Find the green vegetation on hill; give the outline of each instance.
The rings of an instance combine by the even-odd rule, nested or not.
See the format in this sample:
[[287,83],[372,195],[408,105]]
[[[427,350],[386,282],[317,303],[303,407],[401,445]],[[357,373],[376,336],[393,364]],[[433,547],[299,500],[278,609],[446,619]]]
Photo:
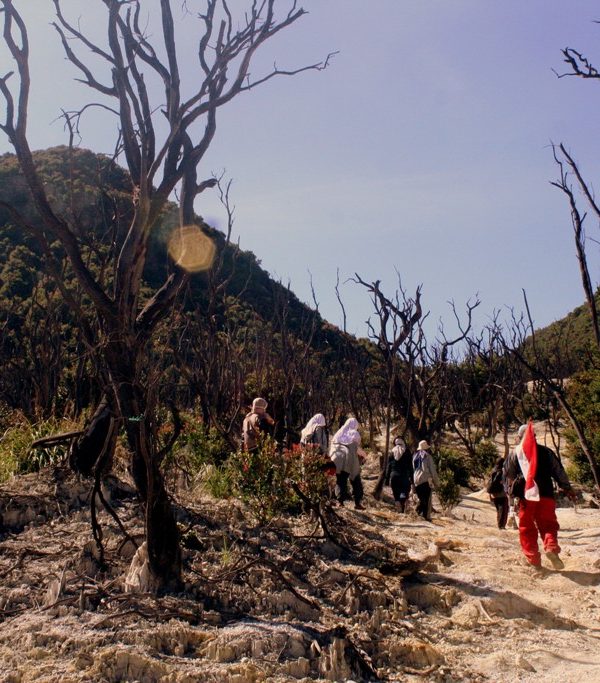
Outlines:
[[[540,354],[549,359],[552,365],[557,371],[560,377],[568,377],[577,372],[594,366],[597,361],[597,354],[590,311],[587,303],[579,306],[562,318],[535,332],[536,345]],[[600,307],[600,289],[595,293],[597,304]]]
[[[370,396],[376,405],[380,390],[378,373],[370,371],[379,362],[371,344],[342,333],[303,303],[290,290],[270,277],[254,254],[227,243],[224,235],[197,218],[197,223],[218,247],[213,270],[192,276],[184,295],[162,328],[158,357],[148,359],[148,368],[161,373],[161,400],[200,407],[204,420],[230,434],[254,394],[265,395],[285,430],[296,430],[315,412],[325,412],[333,423],[349,410],[362,411]],[[97,367],[94,361],[94,349],[87,348],[75,330],[73,307],[68,307],[52,276],[52,262],[63,274],[66,290],[85,316],[90,304],[80,290],[61,247],[48,238],[47,245],[35,239],[27,228],[17,223],[9,211],[0,207],[0,360],[4,369],[0,381],[0,401],[29,415],[79,414],[97,401]],[[110,158],[87,150],[58,147],[35,153],[35,161],[56,210],[74,224],[89,268],[110,292],[117,247],[134,211],[130,176]],[[150,296],[162,283],[171,266],[167,254],[167,240],[179,223],[176,205],[169,205],[153,231],[144,277],[142,296]],[[13,206],[29,222],[39,222],[13,154],[0,156],[0,201]],[[363,401],[349,395],[357,374],[361,374]]]

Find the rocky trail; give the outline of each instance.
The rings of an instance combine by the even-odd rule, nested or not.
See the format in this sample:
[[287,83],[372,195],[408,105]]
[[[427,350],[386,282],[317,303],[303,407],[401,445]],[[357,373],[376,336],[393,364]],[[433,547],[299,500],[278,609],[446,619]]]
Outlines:
[[[127,540],[109,515],[100,514],[107,565],[103,568],[90,532],[88,486],[61,470],[17,478],[0,488],[0,683],[158,681],[166,683],[284,681],[578,681],[600,681],[600,510],[562,506],[558,511],[565,569],[536,572],[522,564],[517,531],[495,528],[495,511],[484,492],[466,494],[450,514],[435,514],[432,523],[397,513],[386,496],[380,503],[369,498],[367,511],[335,508],[323,518],[328,533],[309,515],[277,519],[259,526],[237,500],[217,501],[189,490],[179,501],[178,515],[185,534],[185,588],[180,594],[160,596],[124,593],[123,579],[142,531],[140,511],[129,491],[115,480],[105,490],[132,540]],[[375,455],[364,470],[367,491],[375,482]]]

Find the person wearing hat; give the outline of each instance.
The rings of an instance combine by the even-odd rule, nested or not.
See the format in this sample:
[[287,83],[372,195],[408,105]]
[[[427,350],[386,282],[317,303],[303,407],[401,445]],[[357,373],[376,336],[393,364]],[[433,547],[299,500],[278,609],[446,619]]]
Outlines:
[[558,542],[559,525],[556,514],[556,506],[554,492],[554,481],[570,499],[576,499],[577,496],[560,461],[554,452],[545,446],[537,443],[532,421],[527,424],[521,426],[518,431],[519,443],[508,456],[505,468],[505,474],[511,494],[518,499],[519,529],[520,544],[527,563],[537,569],[541,569],[541,556],[538,545],[538,534],[541,538],[546,556],[555,570],[564,568],[564,564],[560,556],[561,549]]
[[432,486],[438,486],[439,482],[437,473],[433,459],[429,451],[430,446],[426,440],[421,440],[418,445],[418,448],[413,457],[413,479],[417,496],[419,502],[416,509],[417,513],[427,520],[431,522],[431,502]]
[[407,499],[411,489],[413,481],[413,475],[412,454],[401,437],[396,437],[394,441],[394,446],[389,457],[385,481],[385,485],[390,485],[394,497],[395,505],[402,513],[405,512]]
[[268,433],[269,427],[274,426],[274,420],[266,411],[268,404],[265,399],[258,397],[253,400],[251,410],[245,417],[243,422],[242,429],[243,449],[246,451],[254,451],[258,446],[258,440],[260,435],[264,433]]

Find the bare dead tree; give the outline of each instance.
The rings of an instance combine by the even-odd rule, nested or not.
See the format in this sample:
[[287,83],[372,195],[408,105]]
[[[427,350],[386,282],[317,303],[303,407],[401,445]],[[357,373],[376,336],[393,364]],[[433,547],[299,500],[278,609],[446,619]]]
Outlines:
[[580,189],[597,220],[600,220],[600,208],[594,198],[591,190],[583,178],[576,163],[562,143],[558,147],[553,145],[554,158],[559,168],[560,174],[559,179],[550,183],[559,189],[567,196],[569,203],[582,285],[590,312],[596,346],[600,349],[600,323],[597,306],[588,265],[586,251],[584,224],[587,214],[579,211],[575,194],[572,185],[570,184],[568,168],[577,180]]
[[[12,145],[43,226],[29,225],[40,242],[60,241],[81,288],[93,305],[100,335],[87,341],[99,344],[106,373],[106,390],[115,412],[122,419],[132,453],[131,471],[145,507],[146,538],[151,571],[158,586],[178,585],[180,577],[179,533],[163,479],[153,437],[156,401],[143,361],[147,348],[151,347],[156,327],[174,303],[189,274],[175,263],[163,284],[146,300],[140,290],[150,235],[174,190],[179,187],[181,225],[194,223],[194,200],[207,184],[198,180],[197,169],[215,135],[218,109],[239,95],[278,76],[326,68],[329,59],[292,70],[281,70],[276,66],[263,75],[254,76],[249,68],[254,57],[263,44],[301,18],[305,12],[293,1],[280,17],[276,13],[276,1],[252,2],[242,18],[233,16],[226,0],[206,0],[205,11],[198,16],[201,27],[195,56],[199,75],[191,92],[183,93],[177,35],[170,0],[160,0],[160,34],[154,45],[145,31],[141,1],[105,0],[107,43],[102,45],[83,32],[63,14],[61,0],[53,0],[56,14],[55,28],[62,43],[66,57],[98,100],[65,115],[72,134],[90,105],[96,106],[117,119],[119,132],[118,147],[126,163],[131,179],[132,218],[120,237],[110,284],[103,284],[85,262],[75,223],[53,206],[36,167],[28,139],[27,122],[30,90],[29,43],[26,25],[12,0],[0,0],[3,17],[3,37],[16,69],[0,77],[0,92],[5,102],[5,115],[0,127]],[[152,98],[151,80],[162,85],[162,96],[155,102]],[[60,290],[79,315],[80,323],[85,318],[64,287]]]
[[342,312],[343,328],[342,342],[340,352],[342,364],[338,371],[340,377],[336,402],[342,414],[346,413],[346,405],[361,423],[366,410],[369,427],[369,441],[372,443],[379,428],[381,406],[383,405],[382,394],[387,393],[389,387],[383,387],[382,374],[380,368],[381,358],[376,357],[369,348],[362,344],[347,332],[347,314],[340,290],[339,270],[337,271],[335,291]]
[[[396,408],[404,413],[407,425],[411,422],[410,407],[411,403],[409,398],[410,386],[403,385],[400,378],[400,363],[406,364],[407,358],[401,358],[402,345],[414,350],[413,334],[423,315],[421,304],[421,286],[417,287],[414,299],[408,297],[400,282],[393,301],[382,292],[379,280],[369,283],[363,280],[359,275],[355,273],[355,281],[367,289],[371,297],[379,323],[377,331],[368,320],[371,339],[376,341],[377,346],[384,360],[388,390],[385,422],[386,426],[385,449],[379,477],[374,490],[374,496],[379,499],[383,487],[389,454],[392,414],[392,404],[395,398]],[[413,354],[409,353],[408,365],[414,358]]]
[[444,429],[448,418],[447,406],[450,402],[449,395],[454,389],[451,369],[457,363],[452,356],[453,350],[466,340],[472,325],[472,314],[479,304],[479,299],[467,302],[466,322],[460,318],[454,302],[449,302],[458,328],[457,336],[447,337],[441,322],[435,341],[429,342],[423,326],[426,317],[423,313],[421,301],[421,285],[417,289],[414,298],[408,296],[399,278],[399,286],[393,298],[389,298],[382,292],[379,280],[369,284],[356,275],[354,280],[370,292],[379,324],[377,328],[368,320],[370,336],[376,343],[385,363],[386,380],[388,389],[385,420],[386,428],[386,443],[381,473],[374,491],[376,497],[381,495],[389,453],[391,426],[393,411],[402,422],[413,447],[422,438],[435,439]]

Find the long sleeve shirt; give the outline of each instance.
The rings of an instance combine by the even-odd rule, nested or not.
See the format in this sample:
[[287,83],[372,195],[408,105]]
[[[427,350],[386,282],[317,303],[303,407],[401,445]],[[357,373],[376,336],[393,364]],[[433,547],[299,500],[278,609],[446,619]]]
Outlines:
[[429,483],[438,486],[439,480],[433,459],[430,453],[424,450],[418,450],[413,457],[414,481],[415,486],[425,483]]
[[[560,488],[567,490],[571,488],[571,484],[561,462],[552,450],[542,445],[537,444],[537,464],[536,473],[534,479],[538,487],[540,497],[554,498],[554,489],[553,480],[557,483]],[[505,467],[505,475],[507,482],[511,482],[515,480],[519,474],[522,474],[518,459],[514,450],[509,453]]]

